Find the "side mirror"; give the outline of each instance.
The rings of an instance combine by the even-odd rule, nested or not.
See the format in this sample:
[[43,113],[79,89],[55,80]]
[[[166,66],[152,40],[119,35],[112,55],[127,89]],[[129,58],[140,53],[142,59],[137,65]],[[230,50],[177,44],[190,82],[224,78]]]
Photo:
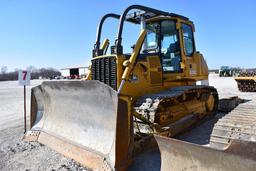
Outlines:
[[135,44],[134,43],[131,47],[134,51],[135,45]]

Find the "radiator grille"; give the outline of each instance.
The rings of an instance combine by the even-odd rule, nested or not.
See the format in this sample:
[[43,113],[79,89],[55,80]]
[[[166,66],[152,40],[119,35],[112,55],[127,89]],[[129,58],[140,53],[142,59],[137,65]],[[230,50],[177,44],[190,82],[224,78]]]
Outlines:
[[94,80],[98,80],[105,83],[106,84],[110,86],[114,89],[116,90],[117,86],[117,73],[116,58],[114,57],[103,57],[105,58],[93,59],[92,61],[92,65],[91,69],[92,73],[92,79]]

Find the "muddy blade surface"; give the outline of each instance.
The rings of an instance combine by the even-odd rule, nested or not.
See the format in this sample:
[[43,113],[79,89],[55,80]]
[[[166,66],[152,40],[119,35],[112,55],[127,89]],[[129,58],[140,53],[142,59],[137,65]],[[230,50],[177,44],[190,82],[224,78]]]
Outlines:
[[32,89],[31,112],[31,122],[32,128],[27,134],[26,139],[31,140],[36,140],[73,159],[88,167],[95,169],[103,170],[103,168],[107,170],[114,167],[115,159],[115,146],[118,98],[116,91],[102,83],[95,81],[56,81],[54,82],[45,82],[38,86]]
[[199,171],[203,170],[216,171],[216,170],[223,171],[221,170],[230,171],[240,171],[242,170],[251,171],[255,170],[256,166],[256,143],[243,141],[233,141],[229,147],[223,151],[214,149],[177,140],[170,138],[155,136],[156,140],[158,144],[161,156],[161,171],[178,170],[195,170]]

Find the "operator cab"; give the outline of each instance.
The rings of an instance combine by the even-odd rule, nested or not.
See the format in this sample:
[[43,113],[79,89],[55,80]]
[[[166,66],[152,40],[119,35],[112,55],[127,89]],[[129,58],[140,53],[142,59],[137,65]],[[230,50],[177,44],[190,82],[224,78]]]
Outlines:
[[[176,14],[156,11],[150,12],[141,10],[137,10],[126,14],[124,20],[131,23],[141,25],[141,28],[146,29],[147,33],[142,49],[137,59],[140,60],[147,56],[154,55],[158,55],[161,59],[162,68],[163,72],[168,73],[182,73],[182,53],[184,56],[191,57],[195,51],[193,32],[193,23],[186,17]],[[121,20],[119,27],[118,37],[116,41],[115,45],[111,46],[111,54],[115,54],[119,55],[122,54],[128,59],[131,55],[128,53],[123,53],[123,48],[121,43],[122,39],[123,24],[122,20],[121,16],[113,14],[107,14],[106,18],[109,17],[115,18]],[[106,49],[103,53],[99,47],[99,41],[101,32],[101,28],[104,21],[105,17],[103,17],[102,21],[99,26],[98,31],[97,39],[93,53],[94,56],[100,56],[106,54]],[[182,42],[184,45],[184,49],[182,49]]]
[[[132,23],[141,26],[141,29],[146,31],[146,34],[140,42],[141,47],[136,49],[136,53],[139,52],[136,56],[135,66],[132,78],[130,78],[131,84],[140,81],[147,82],[147,87],[150,88],[156,86],[166,86],[166,89],[171,82],[180,82],[187,81],[188,86],[189,85],[195,84],[195,80],[201,80],[208,77],[208,69],[202,55],[195,50],[194,35],[193,37],[194,27],[193,23],[186,17],[176,14],[162,11],[138,5],[134,5],[129,7],[120,15],[110,13],[103,16],[98,27],[95,46],[94,44],[91,72],[92,74],[92,80],[98,80],[109,85],[116,91],[122,81],[121,77],[127,64],[125,61],[130,60],[131,54],[124,52],[122,41],[124,22]],[[110,53],[107,54],[109,44],[109,40],[105,39],[102,43],[100,41],[103,22],[108,18],[114,18],[119,20],[119,25],[116,39],[114,44],[110,49]],[[129,83],[127,82],[125,87],[129,87]],[[126,47],[130,47],[132,45],[126,45]]]
[[[162,66],[163,66],[163,72],[178,73],[183,72],[180,65],[182,61],[182,56],[181,41],[179,34],[179,29],[177,29],[177,20],[169,19],[165,19],[163,20],[148,22],[146,25],[146,29],[147,33],[145,41],[145,49],[143,49],[143,53],[156,53],[160,54]],[[192,26],[188,25],[189,24],[182,23],[181,32],[185,47],[184,48],[186,56],[190,56],[194,53],[194,49],[193,31]]]

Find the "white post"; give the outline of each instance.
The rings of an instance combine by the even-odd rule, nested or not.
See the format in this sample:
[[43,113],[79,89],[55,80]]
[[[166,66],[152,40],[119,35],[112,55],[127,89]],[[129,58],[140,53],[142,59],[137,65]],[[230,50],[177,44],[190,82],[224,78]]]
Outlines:
[[28,71],[24,71],[20,70],[19,73],[18,78],[19,82],[19,86],[20,85],[24,87],[24,135],[26,132],[26,86],[29,85],[30,85],[30,72]]

